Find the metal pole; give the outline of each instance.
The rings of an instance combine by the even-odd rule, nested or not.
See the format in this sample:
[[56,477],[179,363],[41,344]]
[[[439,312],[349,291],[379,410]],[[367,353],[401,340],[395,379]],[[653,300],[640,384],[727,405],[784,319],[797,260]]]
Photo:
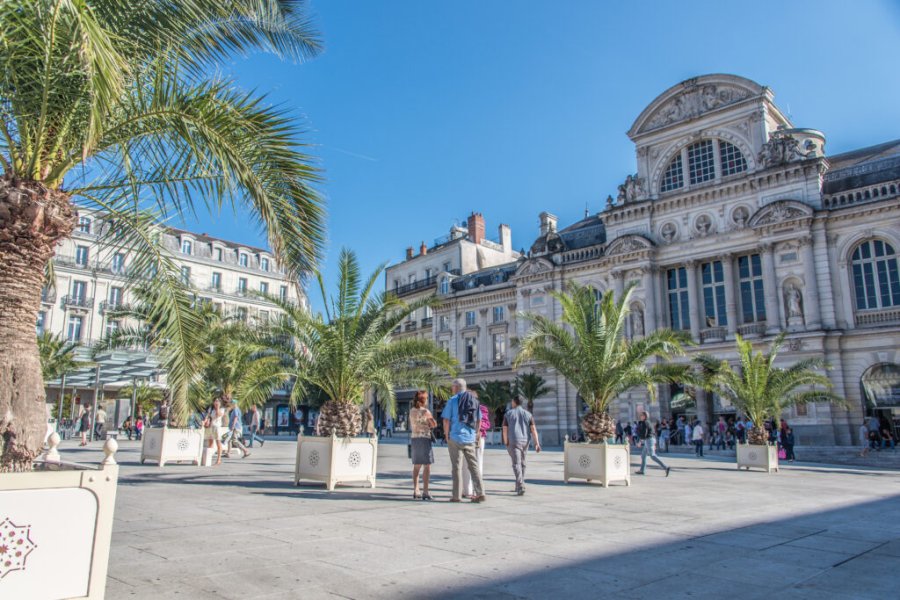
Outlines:
[[57,419],[56,430],[59,434],[63,407],[64,395],[66,378],[66,374],[64,373],[61,378],[60,395],[58,406]]
[[135,414],[136,407],[137,393],[136,383],[137,379],[133,377],[132,382],[132,396],[130,417],[132,418],[133,427],[136,419]]
[[100,387],[100,366],[98,365],[96,369],[94,392],[93,410],[91,417],[91,429],[89,433],[89,440],[93,440],[95,431],[97,409],[98,405],[98,399]]
[[70,416],[70,420],[74,422],[75,414],[75,399],[77,396],[77,387],[73,387],[73,398],[71,406]]

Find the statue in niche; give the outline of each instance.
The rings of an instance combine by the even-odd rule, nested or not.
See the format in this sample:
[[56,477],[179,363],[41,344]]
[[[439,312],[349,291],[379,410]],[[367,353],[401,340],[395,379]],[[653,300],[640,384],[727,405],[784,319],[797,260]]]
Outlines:
[[785,299],[788,317],[789,319],[803,319],[802,300],[802,295],[799,289],[792,283],[785,288]]
[[634,308],[632,315],[633,323],[633,336],[644,336],[645,332],[644,323],[644,316],[642,308],[638,306]]

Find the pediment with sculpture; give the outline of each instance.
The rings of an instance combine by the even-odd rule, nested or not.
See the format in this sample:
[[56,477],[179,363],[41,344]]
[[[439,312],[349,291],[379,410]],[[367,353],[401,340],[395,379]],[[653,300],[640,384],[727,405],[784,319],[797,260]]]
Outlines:
[[549,261],[542,258],[536,259],[528,259],[522,262],[517,269],[516,276],[529,276],[538,275],[552,271],[554,269],[554,265]]
[[813,216],[813,209],[809,206],[797,200],[778,200],[767,205],[758,210],[749,220],[749,226],[755,228],[771,226],[809,218]]
[[643,236],[635,234],[628,234],[617,238],[610,243],[605,254],[608,256],[614,256],[647,250],[653,247],[652,242]]

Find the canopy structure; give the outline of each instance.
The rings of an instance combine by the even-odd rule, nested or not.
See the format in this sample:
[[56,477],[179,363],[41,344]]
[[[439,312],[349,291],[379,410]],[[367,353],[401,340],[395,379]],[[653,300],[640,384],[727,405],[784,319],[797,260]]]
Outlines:
[[[65,374],[65,386],[86,389],[116,388],[131,384],[136,379],[149,379],[159,371],[159,363],[155,356],[148,352],[128,350],[109,350],[90,357],[88,353],[80,359],[93,363],[93,365]],[[60,379],[44,382],[49,387],[60,387],[64,382]]]

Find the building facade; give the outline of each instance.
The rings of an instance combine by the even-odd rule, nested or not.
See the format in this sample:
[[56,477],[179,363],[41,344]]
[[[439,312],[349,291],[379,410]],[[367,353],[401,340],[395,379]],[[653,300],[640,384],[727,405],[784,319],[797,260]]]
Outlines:
[[[469,380],[514,379],[512,338],[526,334],[524,320],[514,318],[517,311],[539,312],[557,319],[561,309],[548,292],[564,289],[570,280],[619,295],[628,286],[634,286],[628,335],[638,337],[661,326],[686,331],[695,342],[683,360],[700,351],[728,360],[736,359],[733,339],[739,334],[764,348],[778,333],[787,332],[787,342],[779,361],[785,366],[809,356],[825,358],[835,392],[847,399],[850,408],[819,404],[798,407],[785,413],[801,444],[852,444],[864,416],[875,414],[888,426],[900,426],[900,278],[898,267],[900,240],[900,140],[837,155],[827,155],[825,135],[817,130],[796,128],[776,106],[773,91],[743,77],[716,74],[683,81],[664,92],[640,113],[627,134],[635,146],[637,170],[626,177],[603,211],[559,230],[552,214],[540,215],[540,232],[529,253],[508,264],[447,276],[451,284],[437,290],[444,303],[432,316],[443,325],[432,329],[432,337],[458,357]],[[555,392],[535,402],[535,417],[550,444],[576,431],[585,407],[569,384],[551,370],[544,371]],[[657,419],[679,411],[668,403],[677,388],[659,390],[658,402],[651,403],[645,390],[628,393],[611,409],[614,417],[631,420],[645,407]],[[693,411],[703,421],[735,412],[714,395],[699,395]]]
[[[132,302],[133,298],[127,286],[131,257],[127,250],[102,246],[98,241],[99,228],[103,226],[102,218],[98,213],[80,208],[78,226],[70,238],[60,242],[53,260],[55,284],[44,289],[37,324],[38,334],[48,331],[87,348],[116,329],[129,324],[124,320],[111,317],[109,313]],[[180,270],[184,281],[192,287],[199,302],[209,303],[227,315],[251,321],[266,321],[280,310],[272,303],[258,296],[254,292],[268,293],[307,308],[307,297],[297,281],[288,277],[270,251],[173,228],[164,228],[163,243]],[[84,400],[93,399],[93,391],[74,390]],[[55,402],[58,392],[54,387],[48,390],[48,401]]]

